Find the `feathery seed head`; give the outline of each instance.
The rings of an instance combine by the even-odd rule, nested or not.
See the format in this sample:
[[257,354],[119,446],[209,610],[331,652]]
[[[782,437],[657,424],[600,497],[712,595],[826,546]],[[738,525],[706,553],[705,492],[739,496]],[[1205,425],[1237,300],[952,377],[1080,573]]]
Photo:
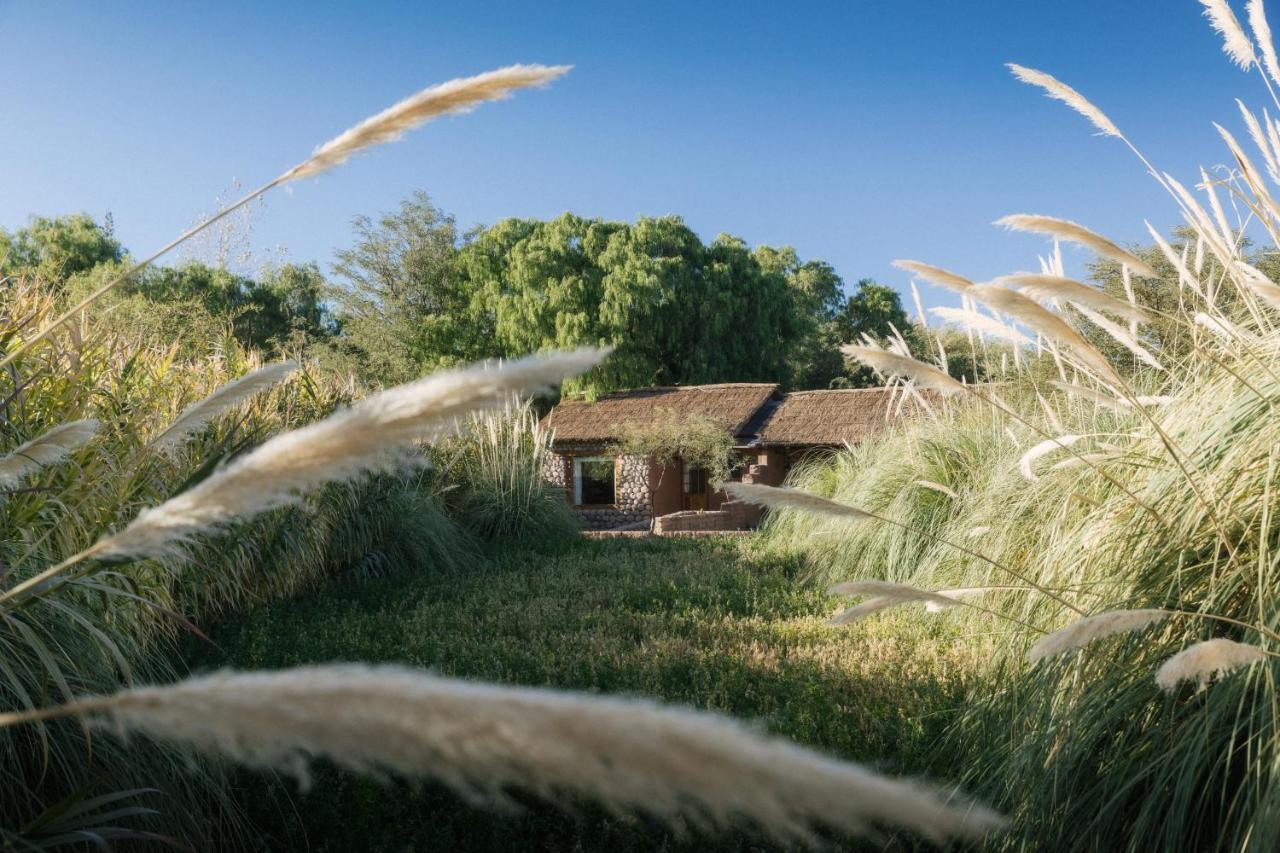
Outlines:
[[1049,98],[1061,101],[1093,123],[1102,135],[1123,138],[1122,134],[1116,125],[1097,107],[1085,98],[1076,90],[1046,73],[1013,63],[1007,63],[1006,67],[1010,69],[1016,78],[1022,82],[1041,88]]
[[1205,7],[1204,16],[1208,18],[1213,29],[1223,37],[1223,48],[1232,61],[1243,70],[1249,70],[1257,61],[1255,50],[1239,21],[1226,0],[1198,0]]
[[53,428],[27,442],[0,458],[0,486],[11,485],[23,477],[64,458],[70,453],[88,443],[100,427],[100,422],[93,419],[84,419],[66,423]]
[[457,79],[426,88],[362,122],[317,148],[311,157],[284,173],[278,180],[282,183],[316,175],[345,161],[354,154],[365,148],[399,139],[407,132],[438,116],[468,112],[483,102],[506,99],[517,89],[545,86],[570,70],[572,66],[513,65],[471,77]]
[[1028,653],[1029,660],[1034,663],[1047,658],[1082,648],[1098,639],[1143,629],[1166,619],[1170,615],[1167,611],[1156,609],[1113,610],[1094,616],[1081,618],[1040,639]]
[[1241,643],[1224,638],[1217,638],[1192,645],[1167,660],[1159,669],[1156,676],[1157,685],[1167,691],[1174,690],[1181,681],[1194,680],[1203,688],[1214,675],[1225,674],[1234,669],[1266,658],[1265,652],[1257,646]]
[[[865,836],[886,825],[909,830],[939,843],[952,838],[976,839],[1003,826],[1002,818],[985,808],[920,783],[883,777],[855,764],[833,760],[782,739],[767,737],[726,718],[639,701],[597,697],[537,688],[499,686],[444,678],[394,666],[328,665],[273,672],[224,672],[159,687],[136,688],[103,698],[80,700],[54,713],[86,715],[102,727],[184,744],[254,766],[283,769],[305,777],[308,761],[321,756],[355,771],[433,778],[477,800],[508,804],[507,790],[518,787],[548,799],[592,797],[615,813],[643,812],[676,827],[720,828],[749,822],[780,843],[820,844],[817,830]],[[0,722],[22,722],[21,713]]]

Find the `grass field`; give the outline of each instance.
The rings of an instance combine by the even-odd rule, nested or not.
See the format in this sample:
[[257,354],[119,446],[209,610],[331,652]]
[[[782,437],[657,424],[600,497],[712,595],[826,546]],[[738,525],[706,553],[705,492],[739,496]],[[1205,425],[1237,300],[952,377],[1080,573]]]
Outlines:
[[[752,540],[572,541],[492,551],[477,571],[423,572],[322,590],[255,611],[210,632],[219,648],[199,647],[191,656],[193,667],[270,668],[331,661],[401,662],[463,677],[654,697],[760,721],[769,730],[890,771],[945,777],[931,762],[933,744],[960,701],[980,643],[958,641],[941,626],[930,636],[916,628],[840,630],[823,624],[834,603],[813,585],[800,582],[806,568],[794,558],[767,554]],[[321,849],[448,849],[464,840],[468,849],[511,849],[515,846],[584,850],[683,849],[755,849],[748,836],[677,839],[639,819],[612,819],[585,804],[572,814],[532,803],[518,815],[501,815],[473,808],[444,789],[372,782],[322,767],[309,792],[299,793],[294,782],[242,775],[255,820],[272,834],[273,846]]]

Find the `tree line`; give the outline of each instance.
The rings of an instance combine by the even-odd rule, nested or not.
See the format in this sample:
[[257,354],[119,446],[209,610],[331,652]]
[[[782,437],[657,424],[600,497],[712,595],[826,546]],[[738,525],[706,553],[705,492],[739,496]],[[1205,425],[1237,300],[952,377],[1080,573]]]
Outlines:
[[[579,382],[577,390],[595,394],[626,387],[742,381],[778,382],[791,390],[875,385],[875,377],[845,362],[838,346],[867,334],[883,340],[897,330],[915,347],[928,347],[908,320],[897,291],[864,278],[849,290],[830,263],[801,259],[792,247],[751,246],[724,233],[706,243],[677,216],[641,218],[631,223],[584,218],[570,213],[548,220],[510,218],[465,232],[423,192],[376,219],[356,217],[352,246],[339,251],[327,276],[316,263],[271,265],[249,276],[197,261],[148,269],[118,291],[111,310],[123,321],[170,325],[175,340],[195,334],[225,334],[272,354],[306,354],[375,386],[400,382],[443,367],[483,359],[513,357],[551,347],[610,345],[616,350],[606,364]],[[37,279],[67,291],[68,297],[92,287],[129,261],[110,224],[76,214],[52,218],[36,217],[15,232],[0,231],[0,277]],[[962,357],[952,372],[970,369]]]

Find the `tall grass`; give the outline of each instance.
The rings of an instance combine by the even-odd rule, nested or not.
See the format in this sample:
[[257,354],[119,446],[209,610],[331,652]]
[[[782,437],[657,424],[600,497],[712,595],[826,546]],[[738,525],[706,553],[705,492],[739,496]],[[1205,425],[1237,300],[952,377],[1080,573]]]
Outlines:
[[440,443],[433,454],[439,467],[441,498],[466,528],[485,540],[539,536],[554,537],[572,535],[579,527],[560,490],[547,482],[544,468],[551,454],[551,435],[539,427],[538,419],[529,404],[513,403],[498,411],[478,413],[467,419],[458,434]]
[[[992,316],[1039,335],[1024,371],[1005,386],[958,391],[934,416],[794,473],[789,484],[866,510],[896,523],[776,510],[767,526],[773,546],[801,551],[824,582],[876,577],[981,603],[981,608],[895,603],[925,621],[956,620],[973,633],[1001,638],[943,748],[965,785],[988,796],[1013,817],[1014,829],[995,845],[1012,849],[1274,849],[1280,834],[1280,701],[1276,678],[1280,619],[1276,513],[1280,334],[1271,252],[1250,252],[1249,238],[1275,243],[1280,210],[1254,158],[1274,163],[1278,128],[1270,117],[1243,113],[1259,151],[1251,156],[1224,130],[1230,166],[1191,189],[1154,167],[1112,121],[1080,93],[1042,72],[1015,66],[1015,74],[1080,112],[1105,134],[1125,141],[1169,196],[1187,226],[1171,239],[1159,235],[1150,263],[1077,225],[1046,217],[1010,216],[1003,223],[1081,244],[1098,254],[1115,300],[1133,300],[1137,277],[1159,273],[1153,303],[1130,302],[1158,321],[1158,331],[1136,322],[1128,330],[1066,304],[1079,301],[1078,282],[1054,290],[1052,278],[1037,278],[1029,291],[1076,331],[1068,336],[1010,295],[1026,274],[981,287],[954,273],[941,282],[988,306]],[[1206,4],[1235,61],[1254,68],[1254,46],[1224,2]],[[1123,336],[1154,357],[1099,360],[1098,342]],[[867,361],[909,382],[931,374],[872,355]],[[1043,277],[1064,277],[1057,245],[1041,265]],[[1263,36],[1261,2],[1249,4],[1255,37]],[[927,280],[940,280],[933,267],[906,266]],[[857,623],[850,630],[877,630],[875,621]],[[1041,640],[1065,626],[1075,626],[1048,643]],[[1228,195],[1241,218],[1228,220]],[[1258,52],[1273,55],[1268,34]]]

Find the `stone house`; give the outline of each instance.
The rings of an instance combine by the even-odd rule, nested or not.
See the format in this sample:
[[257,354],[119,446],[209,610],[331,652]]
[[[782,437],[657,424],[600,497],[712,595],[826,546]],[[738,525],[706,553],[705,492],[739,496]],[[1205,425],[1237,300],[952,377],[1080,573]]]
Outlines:
[[610,393],[593,401],[563,400],[540,422],[552,435],[552,450],[544,467],[547,480],[561,488],[586,529],[606,529],[642,525],[657,516],[659,530],[746,529],[759,521],[757,509],[730,501],[708,481],[705,472],[679,462],[663,467],[642,458],[616,455],[610,448],[619,439],[622,425],[642,424],[667,409],[679,415],[696,413],[719,421],[732,436],[739,459],[733,477],[748,482],[780,486],[792,466],[803,457],[855,444],[897,419],[919,410],[898,388],[812,391],[783,393],[771,383],[728,383],[709,385],[646,388]]

